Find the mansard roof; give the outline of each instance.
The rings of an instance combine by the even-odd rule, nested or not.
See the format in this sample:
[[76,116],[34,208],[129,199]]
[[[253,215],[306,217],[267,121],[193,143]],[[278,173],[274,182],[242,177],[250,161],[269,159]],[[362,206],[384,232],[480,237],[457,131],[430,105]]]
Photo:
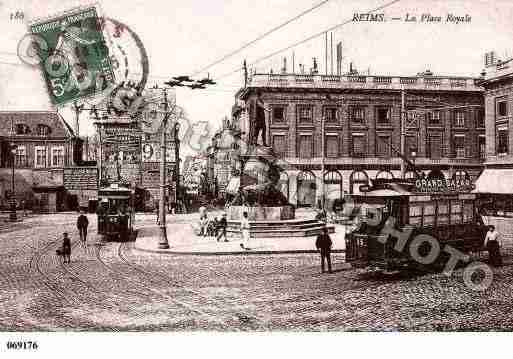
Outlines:
[[0,111],[0,136],[4,136],[7,137],[11,135],[11,125],[14,124],[15,129],[17,124],[26,124],[30,129],[30,133],[26,135],[17,135],[20,136],[32,136],[37,135],[37,125],[47,125],[51,130],[48,137],[51,138],[74,137],[74,133],[72,129],[64,120],[58,112],[46,111]]

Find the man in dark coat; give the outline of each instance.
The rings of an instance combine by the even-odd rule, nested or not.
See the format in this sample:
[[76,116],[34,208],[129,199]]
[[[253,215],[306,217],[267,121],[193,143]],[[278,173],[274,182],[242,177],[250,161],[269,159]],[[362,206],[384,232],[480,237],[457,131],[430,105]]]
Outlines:
[[85,215],[83,211],[81,211],[79,216],[77,220],[77,227],[79,232],[80,238],[83,243],[85,243],[87,238],[87,228],[89,223],[88,220],[87,216]]
[[224,241],[227,242],[228,242],[226,234],[227,226],[227,224],[226,213],[223,213],[222,217],[219,222],[218,224],[218,228],[217,241],[219,242],[222,236],[223,238],[224,236]]
[[328,272],[332,274],[331,259],[331,253],[332,241],[328,233],[328,229],[325,225],[321,234],[319,234],[316,240],[316,248],[320,251],[321,257],[321,265],[322,273],[326,272],[325,271],[325,260],[327,261],[328,267]]

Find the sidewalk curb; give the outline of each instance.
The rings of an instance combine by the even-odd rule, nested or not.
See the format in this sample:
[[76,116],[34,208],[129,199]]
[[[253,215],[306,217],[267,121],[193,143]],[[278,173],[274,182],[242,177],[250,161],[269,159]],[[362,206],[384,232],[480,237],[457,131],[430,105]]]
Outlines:
[[[254,251],[248,250],[244,251],[222,252],[202,252],[180,251],[163,250],[155,249],[148,249],[139,247],[136,243],[133,248],[138,251],[150,253],[162,254],[171,255],[180,255],[203,256],[217,256],[240,255],[260,255],[283,254],[314,254],[319,252],[315,250],[294,250],[274,251],[270,250],[260,251]],[[332,253],[343,253],[346,251],[342,249],[332,250]]]

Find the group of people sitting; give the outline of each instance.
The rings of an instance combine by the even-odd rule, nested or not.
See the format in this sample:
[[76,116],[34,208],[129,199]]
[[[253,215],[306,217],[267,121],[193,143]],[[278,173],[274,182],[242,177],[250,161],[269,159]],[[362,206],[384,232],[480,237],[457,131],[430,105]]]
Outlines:
[[226,213],[224,213],[220,216],[214,217],[209,219],[206,211],[202,211],[200,210],[199,231],[198,235],[203,236],[212,237],[216,237],[217,241],[220,241],[224,236],[224,241],[228,242],[226,235],[227,224]]

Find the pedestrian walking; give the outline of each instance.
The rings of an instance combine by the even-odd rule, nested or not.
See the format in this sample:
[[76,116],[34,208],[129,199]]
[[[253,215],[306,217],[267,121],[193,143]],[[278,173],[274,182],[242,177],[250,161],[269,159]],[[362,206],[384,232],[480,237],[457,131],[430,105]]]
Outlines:
[[207,231],[208,223],[208,217],[206,211],[201,211],[200,214],[199,224],[200,228],[200,236],[206,236],[208,235]]
[[77,226],[79,233],[80,239],[85,245],[87,238],[87,230],[89,222],[87,217],[84,213],[84,211],[81,211],[79,216],[77,219]]
[[226,234],[227,226],[226,212],[225,214],[224,212],[218,224],[218,228],[217,241],[219,242],[222,236],[223,238],[224,236],[224,242],[228,242]]
[[325,273],[325,259],[327,262],[328,268],[328,272],[332,274],[331,259],[331,253],[332,241],[328,233],[328,227],[324,226],[322,233],[317,236],[316,243],[316,248],[320,251],[321,259],[321,267],[322,273]]
[[487,233],[485,239],[484,244],[488,252],[489,256],[489,263],[493,266],[502,266],[502,257],[500,251],[501,244],[501,240],[500,235],[493,225],[490,225]]
[[243,215],[241,219],[241,227],[242,243],[240,243],[241,248],[243,248],[247,250],[250,250],[249,246],[250,232],[250,227],[248,217],[248,213],[243,211]]
[[155,202],[155,206],[156,220],[156,224],[159,225],[160,225],[160,220],[159,218],[160,214],[160,210],[159,203],[157,202]]
[[71,244],[70,239],[68,236],[68,233],[64,232],[63,234],[62,249],[61,249],[64,260],[64,263],[70,263],[71,248]]

